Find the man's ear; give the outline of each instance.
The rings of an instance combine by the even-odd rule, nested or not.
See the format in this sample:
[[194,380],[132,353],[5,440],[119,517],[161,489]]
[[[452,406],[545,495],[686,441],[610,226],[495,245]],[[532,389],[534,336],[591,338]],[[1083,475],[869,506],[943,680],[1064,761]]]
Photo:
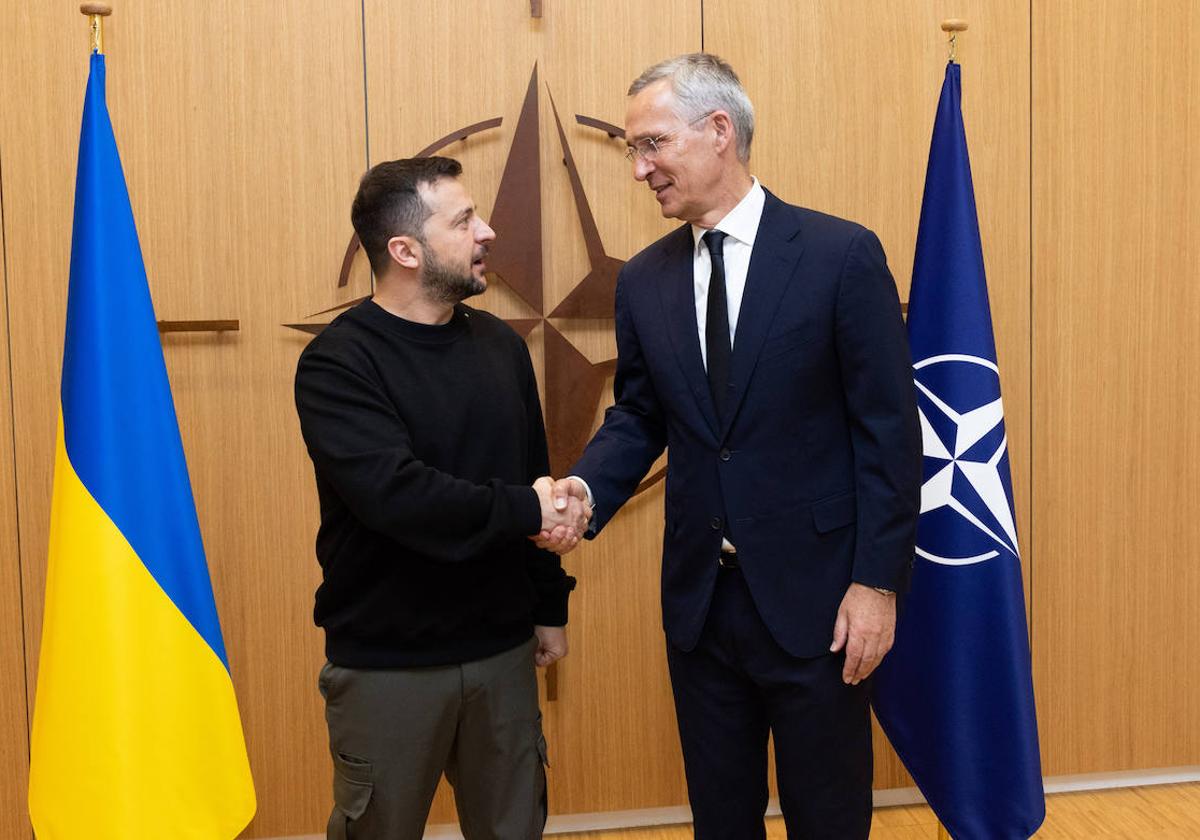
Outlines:
[[712,115],[712,119],[715,133],[716,143],[716,149],[718,153],[722,153],[729,146],[735,142],[735,130],[731,119],[726,112],[718,110]]
[[420,267],[422,254],[419,243],[415,238],[408,236],[395,236],[388,240],[388,251],[392,260],[406,269],[415,270]]

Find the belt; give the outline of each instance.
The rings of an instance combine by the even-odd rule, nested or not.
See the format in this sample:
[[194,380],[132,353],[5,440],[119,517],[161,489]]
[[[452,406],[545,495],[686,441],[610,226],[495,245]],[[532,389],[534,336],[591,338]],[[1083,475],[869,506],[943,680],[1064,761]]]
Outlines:
[[718,562],[719,566],[724,568],[735,569],[739,567],[738,555],[735,552],[721,551],[719,555]]

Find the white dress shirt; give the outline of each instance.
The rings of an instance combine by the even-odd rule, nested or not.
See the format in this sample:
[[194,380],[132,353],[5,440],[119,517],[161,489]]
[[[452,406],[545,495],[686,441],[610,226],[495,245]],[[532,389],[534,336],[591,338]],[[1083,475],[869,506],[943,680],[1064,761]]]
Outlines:
[[[713,227],[726,234],[723,247],[729,327],[731,343],[736,343],[736,326],[744,293],[750,259],[765,204],[765,192],[755,177],[750,190],[732,210]],[[711,270],[711,257],[702,239],[707,230],[692,224],[694,244],[693,261],[694,295],[701,355],[707,370],[706,328],[708,292]]]

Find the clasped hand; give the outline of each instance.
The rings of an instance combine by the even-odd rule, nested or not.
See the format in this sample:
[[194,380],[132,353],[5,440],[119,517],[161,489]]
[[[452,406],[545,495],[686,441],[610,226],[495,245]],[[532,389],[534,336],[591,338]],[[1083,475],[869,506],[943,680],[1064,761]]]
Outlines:
[[533,486],[541,503],[542,521],[540,533],[530,538],[538,547],[563,554],[575,548],[588,526],[592,513],[585,490],[580,482],[569,479],[554,480],[547,476],[538,479]]

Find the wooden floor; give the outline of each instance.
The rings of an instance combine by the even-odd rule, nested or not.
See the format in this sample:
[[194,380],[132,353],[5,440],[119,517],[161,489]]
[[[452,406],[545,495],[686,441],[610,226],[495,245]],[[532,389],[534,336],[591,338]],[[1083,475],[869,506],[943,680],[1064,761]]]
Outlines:
[[[1056,794],[1047,797],[1047,817],[1042,829],[1035,835],[1038,840],[1167,840],[1200,840],[1200,783]],[[871,832],[871,840],[937,840],[936,819],[925,805],[876,809]],[[691,840],[690,825],[558,835],[563,838],[585,838],[589,840]],[[786,840],[786,832],[781,817],[767,820],[767,840]]]

